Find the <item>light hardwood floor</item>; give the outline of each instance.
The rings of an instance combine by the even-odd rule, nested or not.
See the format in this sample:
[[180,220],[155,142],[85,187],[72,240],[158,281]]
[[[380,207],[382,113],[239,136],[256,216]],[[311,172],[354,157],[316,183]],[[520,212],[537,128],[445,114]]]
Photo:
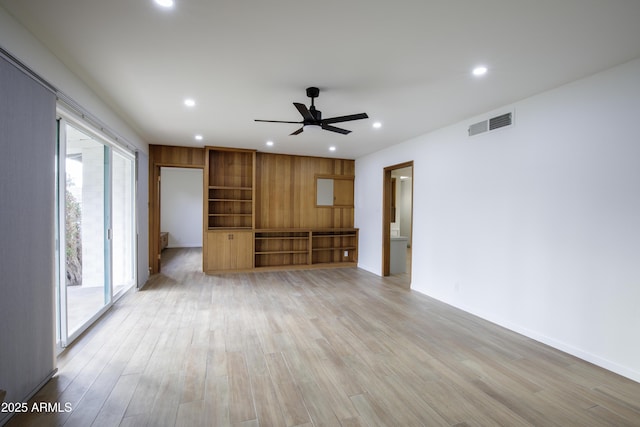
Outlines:
[[71,413],[27,414],[13,418],[11,426],[241,426],[640,426],[640,385],[585,362],[406,289],[390,281],[357,269],[343,269],[206,276],[200,272],[201,252],[197,250],[169,251],[163,273],[153,277],[145,291],[129,293],[93,328],[59,358],[59,374],[32,399],[71,404]]

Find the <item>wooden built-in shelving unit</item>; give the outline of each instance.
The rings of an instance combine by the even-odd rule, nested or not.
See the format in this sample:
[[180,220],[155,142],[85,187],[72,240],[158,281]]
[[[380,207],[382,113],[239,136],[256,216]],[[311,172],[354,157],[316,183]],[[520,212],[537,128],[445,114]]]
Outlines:
[[253,229],[254,196],[254,164],[255,152],[248,150],[235,150],[215,148],[207,148],[205,156],[205,170],[207,181],[207,188],[205,212],[207,222],[206,226],[207,230],[224,229]]
[[[353,182],[354,162],[349,160],[266,154],[254,151],[214,147],[205,147],[205,188],[203,262],[204,271],[209,274],[221,272],[345,266],[357,266],[358,229],[353,228],[353,202],[334,207],[318,207],[315,203],[315,180],[318,175],[344,177]],[[353,185],[338,195],[345,200],[353,200]]]
[[255,262],[255,268],[299,267],[304,266],[310,267],[327,266],[355,266],[357,262],[357,249],[358,229],[282,229],[280,230],[255,230],[254,234]]
[[357,262],[358,233],[358,229],[338,229],[336,230],[320,230],[312,232],[312,264],[324,264],[345,263],[343,262],[353,263]]
[[300,230],[256,230],[254,234],[255,244],[255,267],[277,267],[306,265],[310,265],[310,231]]
[[212,147],[206,147],[205,152],[205,200],[203,216],[205,237],[203,241],[203,268],[205,272],[249,270],[253,268],[253,231],[254,227],[255,151]]

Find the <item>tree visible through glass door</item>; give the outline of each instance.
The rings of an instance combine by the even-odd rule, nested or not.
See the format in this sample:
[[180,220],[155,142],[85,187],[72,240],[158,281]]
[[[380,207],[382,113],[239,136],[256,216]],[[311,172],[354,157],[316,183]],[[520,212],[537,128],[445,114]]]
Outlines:
[[66,294],[67,328],[67,335],[71,335],[110,302],[107,235],[108,225],[107,203],[108,189],[106,179],[109,163],[108,148],[85,133],[66,124],[65,176],[66,174],[64,223],[65,239],[65,259],[64,290]]

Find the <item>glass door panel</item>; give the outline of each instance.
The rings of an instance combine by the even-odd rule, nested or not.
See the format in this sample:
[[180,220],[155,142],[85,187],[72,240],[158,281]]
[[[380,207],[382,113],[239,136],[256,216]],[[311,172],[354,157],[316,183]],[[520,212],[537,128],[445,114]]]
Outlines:
[[82,327],[110,302],[109,263],[109,255],[107,235],[108,229],[108,200],[109,148],[85,133],[67,124],[65,128],[66,140],[64,158],[64,168],[66,179],[64,202],[64,252],[64,285],[60,293],[62,298],[66,297],[66,337],[72,335]]
[[111,189],[112,197],[112,271],[113,294],[116,295],[132,287],[135,283],[135,267],[134,263],[135,247],[134,186],[134,160],[121,154],[114,149],[112,159]]
[[101,139],[85,128],[70,124],[62,117],[59,122],[57,164],[58,183],[57,187],[57,242],[56,248],[57,268],[57,330],[59,350],[65,347],[85,330],[110,307],[114,299],[135,285],[136,276],[135,157]]

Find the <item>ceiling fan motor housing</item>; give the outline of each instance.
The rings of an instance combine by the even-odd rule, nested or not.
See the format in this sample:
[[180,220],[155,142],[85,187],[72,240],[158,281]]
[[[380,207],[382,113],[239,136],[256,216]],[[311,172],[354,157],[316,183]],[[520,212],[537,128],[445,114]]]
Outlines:
[[307,96],[311,98],[315,98],[319,96],[319,92],[320,92],[319,88],[315,87],[310,87],[306,89],[306,92]]
[[[309,109],[310,114],[314,117],[315,120],[312,123],[311,120],[309,124],[315,124],[320,122],[322,118],[321,111],[316,109],[313,105]],[[307,124],[306,122],[305,120],[305,124]]]
[[308,109],[311,115],[313,116],[314,120],[304,120],[304,125],[313,125],[318,124],[321,120],[321,112],[315,108],[314,102],[314,98],[319,97],[319,88],[315,87],[307,87],[306,92],[307,96],[311,98],[311,104]]

